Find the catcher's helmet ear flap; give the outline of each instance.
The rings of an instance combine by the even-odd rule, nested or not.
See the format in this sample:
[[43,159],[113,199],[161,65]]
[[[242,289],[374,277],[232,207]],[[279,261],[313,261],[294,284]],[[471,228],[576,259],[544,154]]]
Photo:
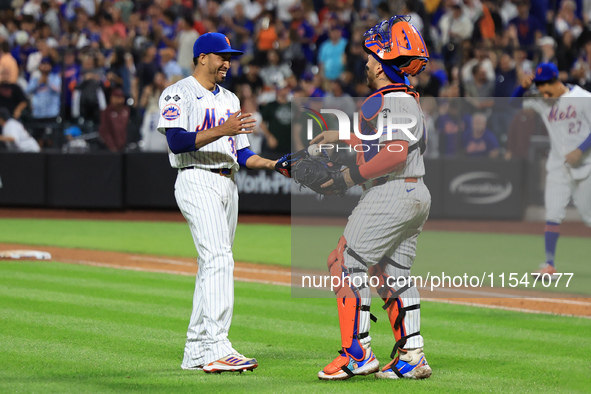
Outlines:
[[374,55],[383,63],[397,67],[404,75],[409,75],[414,76],[423,71],[429,59],[429,53],[420,32],[410,22],[410,15],[396,15],[389,19],[383,21],[372,28],[365,33],[364,50],[369,54]]

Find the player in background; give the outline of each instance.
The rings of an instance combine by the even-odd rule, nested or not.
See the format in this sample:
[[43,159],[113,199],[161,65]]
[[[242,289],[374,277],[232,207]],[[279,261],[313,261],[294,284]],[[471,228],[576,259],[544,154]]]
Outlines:
[[[423,180],[425,169],[422,156],[425,145],[424,117],[418,101],[418,95],[410,85],[407,76],[420,74],[428,61],[428,51],[418,30],[409,23],[410,16],[395,16],[388,20],[383,21],[365,33],[364,49],[369,54],[366,66],[368,85],[375,92],[363,103],[359,130],[365,135],[376,135],[382,149],[378,149],[378,141],[362,141],[353,134],[349,140],[341,141],[354,146],[365,142],[373,147],[368,151],[358,153],[356,164],[344,170],[343,174],[348,187],[361,184],[365,192],[350,217],[337,247],[329,256],[328,266],[332,276],[353,278],[356,284],[360,277],[363,285],[356,287],[345,282],[336,292],[340,325],[342,349],[339,356],[317,374],[321,380],[340,380],[376,372],[376,378],[389,379],[407,378],[416,379],[428,378],[432,373],[423,353],[423,338],[420,334],[420,297],[417,289],[410,281],[410,271],[416,255],[417,239],[429,214],[431,196]],[[368,281],[368,271],[371,276],[379,278],[378,294],[383,299],[395,339],[390,361],[379,372],[379,363],[371,348],[369,335],[371,294]],[[408,124],[408,117],[414,117],[416,124],[408,129],[410,136],[397,129],[390,137],[377,128],[378,119],[389,114],[403,114],[397,123]],[[312,140],[311,144],[332,144],[338,141],[338,131],[325,131]],[[329,181],[323,187],[331,185],[333,181]],[[405,279],[403,284],[396,279]]]
[[238,194],[233,175],[240,167],[250,169],[274,169],[275,162],[258,156],[250,150],[247,135],[255,124],[250,113],[240,114],[240,101],[236,95],[219,85],[225,80],[232,55],[239,55],[243,52],[232,49],[228,38],[221,33],[207,33],[196,39],[193,50],[195,68],[192,75],[163,90],[159,100],[160,116],[157,130],[165,135],[168,143],[170,165],[179,170],[175,186],[175,197],[179,208],[188,222],[198,255],[198,266],[192,312],[188,329],[182,368],[215,372],[252,370],[258,366],[257,360],[243,356],[234,349],[228,338],[228,333],[232,318],[234,298],[234,285],[233,278],[234,264],[232,249],[238,214]]
[[545,207],[546,211],[545,244],[546,262],[532,275],[548,274],[554,279],[557,272],[555,265],[556,247],[560,232],[559,228],[571,198],[587,226],[591,225],[591,93],[576,85],[565,85],[558,78],[558,67],[552,63],[541,63],[536,67],[535,75],[526,78],[513,94],[514,97],[521,97],[534,83],[545,99],[528,100],[528,105],[538,112],[544,123],[550,137],[550,150],[546,165],[547,173],[545,188]]

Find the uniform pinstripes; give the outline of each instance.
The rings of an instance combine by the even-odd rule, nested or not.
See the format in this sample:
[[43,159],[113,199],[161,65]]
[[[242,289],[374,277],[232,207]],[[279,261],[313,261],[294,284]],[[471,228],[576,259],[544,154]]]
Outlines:
[[591,93],[577,86],[573,86],[567,93],[552,101],[539,99],[526,100],[523,106],[532,108],[538,112],[545,125],[550,137],[550,151],[546,165],[547,172],[545,192],[546,221],[561,223],[565,216],[566,208],[572,196],[578,210],[586,224],[591,226],[591,153],[587,152],[581,159],[581,164],[574,168],[564,162],[566,155],[577,148],[591,133]]
[[[395,278],[408,277],[416,254],[417,239],[427,219],[430,207],[431,195],[421,179],[418,183],[408,183],[401,180],[394,180],[373,188],[365,193],[350,217],[344,233],[348,245],[371,266],[377,263],[383,256],[387,256],[408,269],[402,270],[388,265],[385,270],[386,274]],[[410,334],[420,330],[420,310],[407,311],[404,321],[405,332]],[[415,286],[400,295],[403,305],[408,306],[420,303],[420,295]],[[408,339],[406,348],[423,347],[423,336],[416,336]],[[360,318],[360,332],[370,327],[369,313],[361,313]],[[350,268],[363,268],[356,260],[345,253],[345,267]],[[361,291],[362,305],[371,305],[369,289]],[[368,337],[360,341],[364,344],[372,339]],[[352,274],[360,277],[364,274]],[[407,192],[411,188],[415,189]]]
[[[228,112],[233,113],[240,112],[240,103],[236,95],[220,86],[217,95],[202,87],[192,75],[165,89],[161,95],[159,103],[161,113],[158,125],[158,131],[165,134],[167,128],[179,127],[191,132],[201,130],[204,125],[217,126],[224,122],[228,119]],[[197,151],[175,154],[169,151],[169,160],[173,168],[181,168],[189,166],[196,166],[202,168],[229,168],[240,169],[237,160],[236,151],[249,146],[248,137],[244,134],[231,137],[223,137],[201,148]],[[181,112],[177,119],[170,120],[164,119],[163,112],[171,104],[178,106]]]
[[[392,92],[384,95],[384,108],[389,108],[391,114],[410,114],[414,116],[417,122],[417,124],[408,130],[417,138],[417,141],[412,141],[404,132],[397,130],[392,133],[392,140],[400,140],[409,142],[409,147],[417,143],[425,131],[424,124],[425,125],[423,112],[415,98],[403,92]],[[410,153],[405,167],[395,174],[401,177],[419,177],[424,176],[425,172],[424,163],[420,155],[420,150],[417,149]],[[392,120],[394,124],[408,124],[411,118],[402,117],[393,117]],[[380,144],[388,141],[387,134],[382,134],[379,140]]]
[[[233,315],[234,291],[233,275],[234,265],[232,249],[238,214],[238,193],[234,179],[213,173],[209,169],[231,168],[238,170],[236,151],[249,146],[246,134],[230,137],[223,137],[192,152],[176,154],[169,151],[169,160],[173,168],[194,167],[198,168],[179,171],[175,185],[175,196],[178,206],[188,223],[198,255],[198,268],[193,299],[193,308],[189,324],[182,367],[189,368],[207,364],[236,352],[227,337]],[[204,130],[224,123],[230,114],[240,111],[240,104],[236,95],[221,87],[216,95],[200,85],[194,77],[190,76],[165,89],[162,94],[159,102],[161,113],[157,130],[164,134],[167,128],[179,127],[191,132]]]
[[199,257],[192,313],[189,325],[183,363],[183,367],[188,367],[207,364],[235,352],[227,337],[232,317],[234,296],[233,281],[234,260],[232,254],[232,248],[237,220],[238,195],[236,186],[232,179],[215,174],[205,170],[195,169],[179,172],[175,188],[175,195],[178,205],[189,224]]
[[575,180],[565,166],[563,166],[547,173],[546,179],[545,198],[545,205],[546,211],[545,216],[546,222],[561,223],[565,216],[567,207],[572,196],[576,207],[587,225],[591,227],[591,176],[581,180]]
[[[370,266],[377,264],[385,255],[406,268],[404,270],[387,265],[384,273],[394,278],[403,277],[408,279],[416,254],[417,239],[427,219],[431,202],[431,196],[421,177],[425,174],[423,159],[418,150],[414,150],[407,158],[405,165],[393,174],[397,178],[382,185],[373,187],[366,191],[348,219],[344,234],[348,246],[352,249]],[[424,115],[415,99],[404,93],[391,93],[386,95],[384,108],[388,108],[393,113],[410,113],[416,117],[418,123],[408,130],[419,140],[424,133]],[[411,334],[420,330],[420,309],[408,311],[403,322],[403,330],[406,335]],[[420,303],[420,296],[416,287],[412,287],[398,296],[405,308]],[[370,327],[370,312],[360,312],[359,332],[368,332]],[[344,261],[346,268],[363,268],[363,266],[347,253],[344,253]],[[423,337],[419,335],[408,339],[405,348],[423,347]],[[369,288],[360,290],[362,305],[370,305],[372,300]],[[415,144],[402,131],[397,131],[391,138],[409,141],[409,145]],[[415,183],[403,181],[407,177],[420,177],[419,181]],[[359,277],[368,278],[366,273],[353,273],[352,278]],[[371,342],[371,335],[359,341],[364,344]],[[398,123],[408,123],[408,119],[397,118]],[[379,141],[383,143],[386,139],[384,135]],[[395,291],[400,288],[394,285]]]

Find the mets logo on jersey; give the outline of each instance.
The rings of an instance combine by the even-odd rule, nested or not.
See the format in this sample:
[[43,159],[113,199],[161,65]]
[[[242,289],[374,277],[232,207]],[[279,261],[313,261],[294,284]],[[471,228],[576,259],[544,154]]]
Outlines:
[[167,120],[170,121],[176,120],[180,115],[180,109],[177,105],[173,104],[169,104],[164,107],[164,108],[162,112],[162,117]]

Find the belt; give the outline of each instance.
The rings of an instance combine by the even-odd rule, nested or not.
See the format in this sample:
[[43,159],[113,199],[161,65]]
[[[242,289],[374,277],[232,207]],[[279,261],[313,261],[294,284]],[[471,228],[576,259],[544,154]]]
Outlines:
[[[361,185],[361,186],[364,192],[372,187],[382,185],[389,181],[390,180],[392,180],[389,175],[387,175],[379,178],[377,178],[371,181],[372,182],[368,185],[367,186],[367,182]],[[406,178],[393,178],[395,179],[404,180],[404,182],[413,183],[417,183],[419,178],[415,177],[408,177]]]
[[[219,175],[222,176],[231,176],[233,171],[231,168],[221,168],[217,169],[208,169],[209,171]],[[201,168],[193,166],[187,166],[189,167],[184,167],[178,170],[182,171],[190,169],[201,169]]]

